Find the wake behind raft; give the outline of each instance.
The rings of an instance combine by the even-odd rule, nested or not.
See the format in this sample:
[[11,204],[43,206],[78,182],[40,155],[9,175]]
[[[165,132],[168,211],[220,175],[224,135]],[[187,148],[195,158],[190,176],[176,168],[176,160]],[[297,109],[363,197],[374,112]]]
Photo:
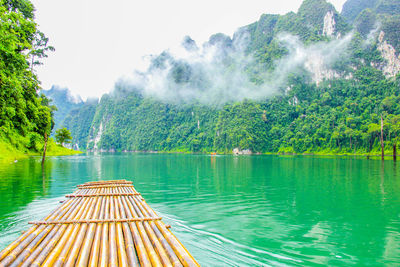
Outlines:
[[29,222],[34,225],[0,253],[0,266],[200,266],[196,261],[151,208],[134,188],[132,182],[123,180],[88,182],[82,185],[77,185],[78,189],[71,195],[65,195],[68,199],[42,221]]

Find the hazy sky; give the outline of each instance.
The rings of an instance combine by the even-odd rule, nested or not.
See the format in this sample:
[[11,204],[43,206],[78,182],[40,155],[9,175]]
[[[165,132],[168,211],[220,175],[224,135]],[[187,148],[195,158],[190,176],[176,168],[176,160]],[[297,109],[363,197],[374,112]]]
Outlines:
[[[49,89],[53,84],[69,88],[74,94],[78,94],[85,98],[91,96],[98,96],[110,91],[118,78],[133,71],[144,67],[143,56],[151,54],[157,54],[166,49],[178,45],[185,35],[189,35],[200,45],[207,40],[210,35],[220,32],[232,35],[237,28],[251,23],[259,19],[260,15],[264,13],[284,14],[290,11],[297,11],[302,0],[282,0],[278,1],[258,0],[239,1],[235,0],[147,0],[143,1],[133,0],[32,0],[36,8],[36,20],[41,30],[50,38],[50,43],[57,49],[44,60],[44,65],[36,68],[44,89]],[[346,0],[330,0],[339,12]]]

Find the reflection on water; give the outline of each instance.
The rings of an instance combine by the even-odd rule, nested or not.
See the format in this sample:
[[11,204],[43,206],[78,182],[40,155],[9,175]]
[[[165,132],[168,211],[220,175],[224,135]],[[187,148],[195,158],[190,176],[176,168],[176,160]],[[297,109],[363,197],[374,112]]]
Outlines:
[[350,158],[259,156],[223,156],[164,154],[96,154],[49,158],[44,168],[40,168],[40,158],[32,158],[12,164],[0,164],[0,250],[26,229],[28,220],[37,220],[49,213],[65,195],[74,190],[74,186],[90,180],[113,179],[128,179],[133,181],[136,188],[171,227],[174,232],[201,264],[208,266],[231,265],[259,265],[263,264],[306,265],[314,264],[337,265],[400,264],[400,168],[395,162]]

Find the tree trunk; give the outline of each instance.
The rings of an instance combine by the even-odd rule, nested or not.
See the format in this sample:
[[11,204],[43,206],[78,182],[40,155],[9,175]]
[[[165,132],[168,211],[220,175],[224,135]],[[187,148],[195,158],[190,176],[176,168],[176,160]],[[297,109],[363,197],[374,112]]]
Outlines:
[[384,160],[384,150],[383,135],[383,117],[381,114],[381,134],[380,138],[381,146],[381,159]]
[[393,146],[393,161],[396,161],[397,157],[396,153],[397,155],[396,143],[394,143]]
[[369,148],[368,153],[371,153],[372,148],[373,144],[373,141],[375,141],[371,138],[370,137],[369,144]]
[[46,154],[47,146],[47,138],[48,140],[47,135],[47,133],[45,133],[44,138],[44,144],[43,153],[42,162],[42,166],[44,163]]
[[32,56],[31,63],[31,72],[33,72],[33,66],[34,60],[34,56]]

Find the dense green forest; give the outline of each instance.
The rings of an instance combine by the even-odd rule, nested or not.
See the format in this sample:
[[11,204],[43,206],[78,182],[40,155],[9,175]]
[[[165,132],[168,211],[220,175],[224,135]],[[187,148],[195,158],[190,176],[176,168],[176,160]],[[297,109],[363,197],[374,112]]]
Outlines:
[[51,90],[41,90],[41,92],[48,98],[52,100],[51,104],[57,107],[57,109],[54,113],[54,122],[55,122],[52,133],[53,135],[55,132],[55,130],[61,128],[63,122],[71,110],[78,109],[82,106],[83,102],[81,98],[72,96],[67,88],[61,88],[57,86],[52,86]]
[[[50,100],[43,95],[39,95],[40,83],[34,71],[34,66],[42,64],[41,59],[47,57],[46,53],[54,48],[48,45],[48,39],[43,33],[39,31],[34,20],[34,8],[31,2],[24,0],[0,0],[0,7],[0,158],[11,156],[19,156],[25,153],[40,153],[42,148],[45,135],[49,135],[54,124],[52,116],[54,108]],[[50,140],[50,150],[61,152],[54,143]]]
[[[223,70],[213,72],[216,80],[231,73],[244,73],[250,82],[249,96],[235,101],[236,90],[233,78],[231,90],[220,91],[233,95],[230,99],[215,103],[215,99],[223,99],[218,87],[212,87],[212,81],[206,79],[206,70],[197,67],[189,61],[174,58],[168,51],[153,57],[148,72],[168,70],[169,93],[163,97],[147,94],[146,88],[119,80],[112,93],[103,95],[100,101],[90,101],[71,111],[61,124],[71,130],[73,142],[82,149],[102,151],[154,151],[219,152],[230,153],[234,148],[262,153],[272,152],[299,153],[353,153],[357,154],[378,153],[380,147],[381,115],[383,119],[383,133],[385,149],[388,154],[399,140],[400,132],[400,30],[400,2],[395,0],[347,0],[340,15],[332,5],[324,0],[305,0],[297,13],[291,12],[285,15],[262,15],[258,21],[238,29],[232,38],[223,34],[214,34],[203,47],[213,47],[220,52],[216,60]],[[309,53],[319,52],[316,60],[293,67],[288,62],[292,54],[299,49]],[[260,90],[264,90],[271,80],[278,80],[283,69],[288,69],[284,81],[278,84],[273,92],[262,97],[253,97]],[[181,101],[172,98],[183,96],[187,88],[195,88],[201,97]],[[182,45],[189,51],[195,51],[199,47],[187,36]],[[316,64],[321,57],[324,61],[331,52],[333,59],[327,67]],[[246,39],[243,57],[239,57],[237,45],[241,39]],[[203,98],[202,92],[211,92],[208,103]],[[283,42],[284,38],[289,41],[293,39],[294,48]]]

